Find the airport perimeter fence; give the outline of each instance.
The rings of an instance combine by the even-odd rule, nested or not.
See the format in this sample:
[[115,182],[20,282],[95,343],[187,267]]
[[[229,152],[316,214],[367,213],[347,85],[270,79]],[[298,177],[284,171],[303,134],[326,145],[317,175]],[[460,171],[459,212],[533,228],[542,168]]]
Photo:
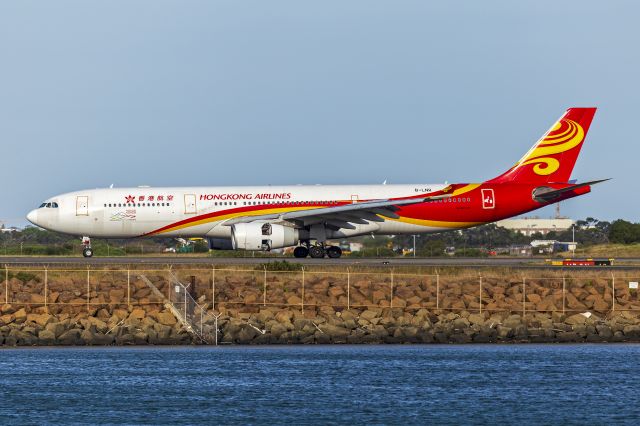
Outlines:
[[132,306],[159,309],[171,299],[175,280],[182,282],[199,305],[212,312],[234,311],[251,313],[266,308],[291,308],[309,312],[331,307],[335,310],[350,309],[392,308],[413,311],[424,309],[432,311],[507,312],[515,313],[550,312],[571,313],[589,311],[605,314],[618,311],[640,311],[640,297],[638,286],[640,271],[603,272],[599,271],[573,271],[541,273],[526,275],[510,272],[486,274],[466,272],[455,274],[437,274],[399,273],[392,270],[380,272],[327,271],[277,271],[221,268],[167,269],[40,269],[6,266],[1,270],[0,303],[22,306],[27,310],[44,307],[49,313],[66,312],[71,313],[107,307],[127,309]]

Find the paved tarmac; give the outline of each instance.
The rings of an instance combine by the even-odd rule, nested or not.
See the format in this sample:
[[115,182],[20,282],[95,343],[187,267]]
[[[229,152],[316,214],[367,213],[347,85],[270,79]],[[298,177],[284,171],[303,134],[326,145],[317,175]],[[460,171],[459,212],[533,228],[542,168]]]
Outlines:
[[[40,256],[14,256],[4,257],[0,256],[0,265],[76,265],[104,266],[117,264],[156,265],[183,265],[187,264],[198,265],[253,265],[272,261],[281,260],[315,266],[323,265],[330,266],[360,266],[383,267],[406,266],[441,267],[502,267],[525,268],[548,268],[557,269],[561,267],[548,265],[543,258],[504,258],[500,257],[490,258],[404,258],[400,257],[392,258],[364,258],[316,259],[310,258],[300,259],[290,258],[240,257],[199,257],[173,256],[137,257],[133,256],[123,257],[95,257],[91,258],[75,257]],[[621,259],[615,261],[615,265],[606,267],[583,267],[589,269],[600,269],[605,268],[625,269],[640,268],[640,259]]]

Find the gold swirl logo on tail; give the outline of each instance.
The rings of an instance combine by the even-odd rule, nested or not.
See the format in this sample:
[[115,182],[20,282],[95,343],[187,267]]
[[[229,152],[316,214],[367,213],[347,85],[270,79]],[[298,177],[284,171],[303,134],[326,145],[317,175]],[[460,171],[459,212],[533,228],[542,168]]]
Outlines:
[[543,137],[516,165],[518,167],[529,165],[533,165],[533,170],[535,174],[546,176],[555,172],[560,168],[560,163],[557,158],[550,157],[551,155],[563,153],[579,145],[584,140],[584,130],[577,122],[568,119],[564,119],[557,122]]

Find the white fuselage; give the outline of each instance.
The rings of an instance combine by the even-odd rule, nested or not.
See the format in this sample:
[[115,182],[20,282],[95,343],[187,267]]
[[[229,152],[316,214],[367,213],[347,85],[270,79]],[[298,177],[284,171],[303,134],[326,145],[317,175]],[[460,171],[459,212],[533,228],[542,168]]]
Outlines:
[[[238,213],[233,213],[235,209],[256,206],[256,213],[273,212],[310,208],[304,206],[316,203],[354,202],[415,196],[439,191],[447,186],[442,184],[411,184],[407,185],[344,185],[225,187],[146,187],[95,189],[62,194],[49,199],[39,208],[29,213],[29,220],[46,229],[69,234],[108,238],[126,238],[148,236],[229,238],[231,229],[221,224]],[[439,232],[441,228],[397,221],[385,221],[356,225],[356,229],[342,230],[335,237],[361,235],[370,233],[385,234]],[[191,220],[210,213],[213,219]],[[46,207],[46,203],[55,204],[56,208]],[[175,226],[183,221],[188,222],[183,225]]]

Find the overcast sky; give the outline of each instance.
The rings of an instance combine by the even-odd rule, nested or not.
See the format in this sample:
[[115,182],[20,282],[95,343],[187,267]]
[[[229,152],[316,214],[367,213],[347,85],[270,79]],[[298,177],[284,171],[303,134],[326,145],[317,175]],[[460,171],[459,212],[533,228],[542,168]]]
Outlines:
[[[599,108],[572,177],[580,180],[614,177],[586,196],[563,203],[563,213],[573,217],[622,218],[637,221],[640,199],[637,194],[640,52],[640,1],[371,1],[152,1],[0,2],[0,221],[22,226],[26,213],[49,196],[74,190],[106,186],[231,185],[346,183],[426,183],[483,181],[498,174],[516,162],[568,106],[595,106]],[[550,208],[538,212],[542,217],[554,214]]]

